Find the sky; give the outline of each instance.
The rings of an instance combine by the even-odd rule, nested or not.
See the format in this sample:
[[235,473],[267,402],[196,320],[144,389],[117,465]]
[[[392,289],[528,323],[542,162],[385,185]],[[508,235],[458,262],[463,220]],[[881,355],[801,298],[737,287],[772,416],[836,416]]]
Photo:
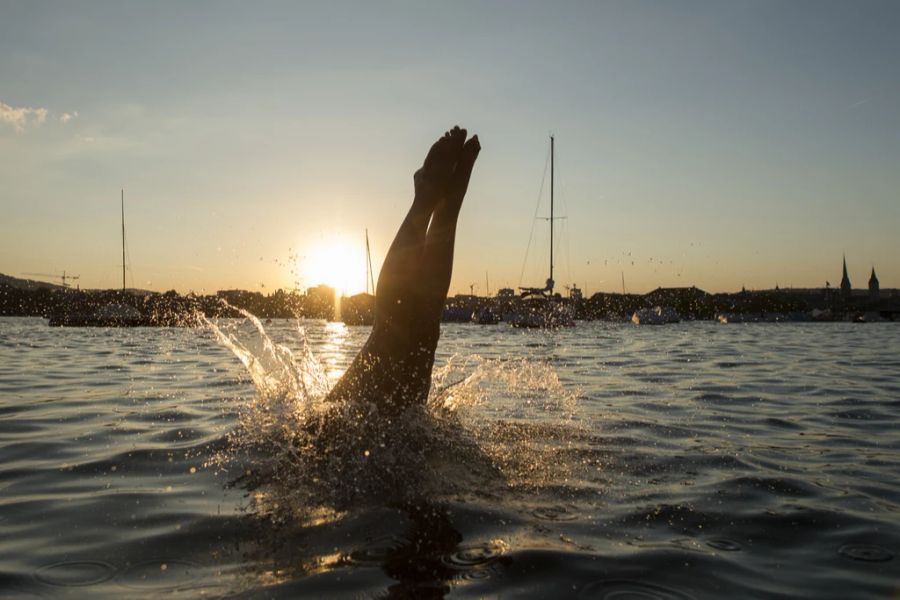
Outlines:
[[455,123],[478,135],[483,146],[459,220],[452,292],[496,293],[497,287],[541,286],[548,275],[549,235],[549,135],[556,139],[555,199],[556,288],[576,284],[585,291],[646,292],[660,286],[697,286],[710,292],[838,285],[844,253],[854,287],[865,287],[873,265],[884,289],[900,283],[900,3],[808,1],[422,2],[35,2],[0,0],[0,274],[76,274],[83,289],[121,286],[120,190],[124,188],[129,287],[203,293],[236,288],[265,292],[313,286],[341,271],[347,294],[365,289],[365,230],[376,272],[413,197],[412,177],[433,140]]

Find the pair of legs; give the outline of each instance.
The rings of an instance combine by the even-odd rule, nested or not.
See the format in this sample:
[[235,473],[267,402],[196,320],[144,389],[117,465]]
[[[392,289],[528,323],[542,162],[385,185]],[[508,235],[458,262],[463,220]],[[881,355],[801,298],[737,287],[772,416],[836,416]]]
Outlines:
[[397,413],[410,406],[424,404],[428,396],[442,313],[450,283],[457,219],[480,147],[477,135],[466,141],[466,130],[455,127],[437,141],[428,152],[423,165],[414,175],[415,193],[414,201],[391,245],[380,272],[376,293],[374,326],[371,335],[349,368],[330,393],[329,400],[370,400],[386,413]]

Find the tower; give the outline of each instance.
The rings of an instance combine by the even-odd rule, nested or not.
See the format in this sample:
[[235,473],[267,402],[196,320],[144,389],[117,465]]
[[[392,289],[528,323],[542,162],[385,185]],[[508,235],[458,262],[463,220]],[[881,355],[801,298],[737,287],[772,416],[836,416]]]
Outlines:
[[852,289],[847,270],[846,259],[844,254],[843,261],[843,274],[840,286],[841,290],[841,295],[846,299],[850,298]]
[[874,266],[873,266],[871,274],[868,285],[869,289],[869,299],[874,302],[878,301],[880,297],[880,288],[878,279],[875,273]]

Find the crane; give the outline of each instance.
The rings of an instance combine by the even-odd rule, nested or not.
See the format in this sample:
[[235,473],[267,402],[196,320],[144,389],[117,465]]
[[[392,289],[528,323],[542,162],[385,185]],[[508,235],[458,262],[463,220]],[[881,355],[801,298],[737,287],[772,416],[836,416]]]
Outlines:
[[32,276],[55,278],[61,279],[62,287],[67,288],[72,286],[66,282],[68,280],[76,280],[81,277],[77,275],[67,275],[66,271],[64,270],[61,275],[57,274],[37,273],[23,273],[23,275]]

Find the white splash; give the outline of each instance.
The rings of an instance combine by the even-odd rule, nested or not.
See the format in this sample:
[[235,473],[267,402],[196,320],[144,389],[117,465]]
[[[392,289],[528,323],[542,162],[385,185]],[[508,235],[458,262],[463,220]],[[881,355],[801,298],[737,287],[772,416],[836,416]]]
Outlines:
[[212,333],[242,362],[258,391],[239,411],[239,427],[229,436],[230,448],[220,458],[220,464],[240,462],[248,477],[241,483],[253,491],[254,511],[278,518],[321,511],[323,506],[341,510],[363,503],[399,502],[426,494],[432,497],[505,487],[510,480],[535,482],[552,462],[543,454],[546,444],[534,444],[525,428],[534,412],[554,411],[554,420],[571,418],[576,395],[565,390],[551,364],[522,359],[486,360],[476,355],[455,356],[434,371],[432,390],[427,406],[410,410],[399,418],[380,415],[376,404],[364,399],[341,403],[327,401],[329,383],[324,369],[309,347],[304,328],[297,323],[299,353],[273,341],[258,318],[241,310],[246,319],[221,325],[205,320]]

